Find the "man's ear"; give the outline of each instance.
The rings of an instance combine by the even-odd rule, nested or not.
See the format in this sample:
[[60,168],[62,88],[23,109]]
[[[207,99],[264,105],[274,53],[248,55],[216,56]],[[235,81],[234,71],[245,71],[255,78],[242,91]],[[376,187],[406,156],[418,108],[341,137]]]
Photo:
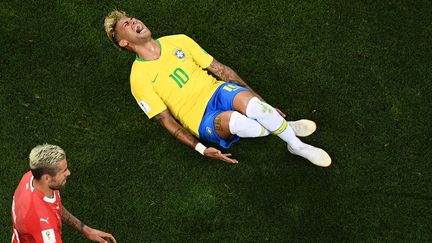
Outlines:
[[51,176],[47,174],[43,174],[41,177],[41,181],[45,182],[46,183],[50,181],[51,177]]
[[125,40],[123,39],[119,41],[119,46],[123,48],[126,48],[124,47],[128,46],[128,42]]

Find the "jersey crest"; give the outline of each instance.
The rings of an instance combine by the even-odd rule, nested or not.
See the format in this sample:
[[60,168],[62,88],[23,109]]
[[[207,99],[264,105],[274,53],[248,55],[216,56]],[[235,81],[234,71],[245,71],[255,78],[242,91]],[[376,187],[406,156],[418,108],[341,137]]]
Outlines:
[[180,49],[179,50],[175,50],[175,53],[174,54],[177,58],[181,60],[182,59],[187,55]]

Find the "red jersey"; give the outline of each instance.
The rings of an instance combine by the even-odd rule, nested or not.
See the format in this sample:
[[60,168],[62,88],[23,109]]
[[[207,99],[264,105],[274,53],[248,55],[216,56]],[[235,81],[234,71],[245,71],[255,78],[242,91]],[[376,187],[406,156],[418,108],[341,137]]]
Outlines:
[[13,222],[12,243],[62,243],[61,235],[62,223],[61,217],[62,213],[62,205],[59,191],[55,189],[53,198],[47,197],[32,186],[33,178],[31,171],[28,171],[22,178],[14,194],[11,213]]

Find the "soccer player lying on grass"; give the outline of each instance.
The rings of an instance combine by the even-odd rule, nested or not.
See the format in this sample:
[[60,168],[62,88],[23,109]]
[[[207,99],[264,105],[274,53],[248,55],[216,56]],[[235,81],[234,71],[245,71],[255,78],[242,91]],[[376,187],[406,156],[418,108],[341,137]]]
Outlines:
[[67,179],[71,174],[68,168],[64,150],[55,145],[44,144],[34,147],[29,155],[31,171],[24,174],[14,194],[11,213],[13,224],[12,243],[62,243],[61,231],[63,222],[83,234],[91,241],[104,242],[116,242],[115,238],[110,234],[88,227],[69,212],[62,204],[59,190],[65,186]]
[[[236,159],[230,158],[231,154],[225,154],[213,147],[206,147],[198,141],[197,137],[203,140],[219,144],[222,148],[229,148],[231,144],[242,138],[250,138],[266,136],[271,133],[279,137],[286,142],[291,153],[304,157],[316,165],[326,167],[331,164],[331,157],[322,149],[304,143],[296,136],[307,136],[315,131],[316,127],[314,122],[307,120],[288,122],[284,119],[284,114],[268,104],[257,94],[229,67],[220,63],[202,49],[199,45],[186,35],[174,35],[153,39],[150,31],[140,20],[127,16],[125,12],[113,11],[106,16],[104,24],[105,30],[110,40],[119,48],[132,51],[137,54],[131,70],[130,80],[132,93],[139,105],[149,118],[154,118],[178,140],[208,157],[215,158],[230,163],[238,163]],[[208,70],[223,81],[217,80],[203,69]]]

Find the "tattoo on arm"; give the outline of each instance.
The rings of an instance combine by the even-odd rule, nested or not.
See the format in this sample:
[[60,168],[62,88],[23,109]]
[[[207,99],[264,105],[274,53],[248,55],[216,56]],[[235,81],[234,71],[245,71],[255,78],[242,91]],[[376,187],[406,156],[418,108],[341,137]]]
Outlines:
[[220,63],[216,61],[217,62],[212,62],[210,65],[215,75],[216,75],[223,80],[227,81],[225,73],[226,71],[226,66],[221,64]]
[[78,219],[74,216],[63,206],[62,211],[62,223],[69,225],[70,227],[79,232],[82,232],[83,228],[84,228],[85,224],[83,223]]
[[184,132],[184,129],[182,127],[178,128],[174,133],[173,136],[177,139],[181,134],[182,133]]
[[223,64],[222,64],[215,59],[214,59],[212,63],[210,65],[209,70],[219,77],[221,79],[227,82],[231,82],[236,84],[242,87],[248,88],[254,95],[261,99],[262,99],[246,82],[242,80],[242,79],[234,70],[227,66]]
[[242,87],[245,87],[249,89],[250,90],[252,90],[243,80],[239,79],[234,79],[229,81],[231,82],[238,85]]
[[243,87],[248,87],[247,85],[234,70],[227,66],[222,64],[216,60],[210,64],[211,70],[213,73],[223,80],[227,82],[232,82],[237,84]]
[[198,140],[176,121],[169,112],[170,111],[164,111],[159,114],[155,116],[156,120],[161,124],[161,126],[168,130],[168,132],[172,135],[178,140],[188,146],[192,148],[196,147],[195,146],[198,142]]
[[196,147],[195,146],[198,142],[198,140],[182,127],[180,127],[174,132],[170,132],[176,139],[187,145],[192,148]]
[[236,84],[239,86],[247,88],[251,91],[257,95],[247,83],[233,70],[229,67],[219,62],[215,59],[213,59],[213,61],[210,65],[210,66],[209,70],[221,79],[226,82],[231,82]]
[[165,127],[164,122],[164,121],[166,117],[164,113],[165,112],[163,112],[159,113],[159,114],[155,116],[155,118],[159,123],[160,125],[161,123],[161,126]]

